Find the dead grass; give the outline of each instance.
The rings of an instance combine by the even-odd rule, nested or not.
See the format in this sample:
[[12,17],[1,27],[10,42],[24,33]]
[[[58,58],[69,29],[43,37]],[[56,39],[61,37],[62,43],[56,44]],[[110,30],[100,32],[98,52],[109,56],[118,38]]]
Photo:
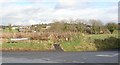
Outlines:
[[[62,33],[48,32],[44,33],[40,32],[35,32],[37,33],[2,33],[1,38],[4,39],[17,38],[29,38],[31,40],[47,40],[45,41],[50,40],[51,40],[55,42],[61,41],[65,41],[72,40],[71,34],[72,35],[77,33],[65,32],[67,33]],[[3,42],[4,42],[4,41],[3,40]]]
[[[47,50],[54,50],[53,46],[51,45],[57,42],[58,43],[60,43],[62,48],[66,51],[95,51],[105,49],[114,48],[118,48],[117,45],[115,45],[119,40],[117,39],[117,35],[112,34],[108,34],[94,35],[84,35],[80,33],[70,32],[59,33],[53,32],[37,32],[35,33],[2,33],[4,34],[0,37],[2,38],[0,41],[4,42],[2,43],[7,43],[2,47],[5,47],[2,49],[6,51],[8,50],[12,50],[14,51],[19,50],[19,51],[23,50],[28,51]],[[14,44],[11,43],[11,44],[8,43],[10,40],[8,39],[13,38],[20,38],[23,37],[30,38],[30,40],[25,41],[17,42]],[[116,37],[114,38],[109,38],[111,37]],[[25,47],[24,45],[25,43]]]

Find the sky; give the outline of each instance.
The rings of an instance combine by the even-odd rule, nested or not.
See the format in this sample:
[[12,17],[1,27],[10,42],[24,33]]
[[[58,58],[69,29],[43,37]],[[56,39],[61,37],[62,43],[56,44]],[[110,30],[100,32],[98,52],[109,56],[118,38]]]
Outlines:
[[84,20],[95,19],[100,20],[104,23],[113,22],[118,22],[118,1],[120,0],[1,0],[0,3],[0,21],[1,21],[0,25],[6,25],[10,24],[17,25],[30,25],[34,24],[49,23],[53,22],[53,20],[60,20],[67,19],[65,20],[72,19],[86,19]]

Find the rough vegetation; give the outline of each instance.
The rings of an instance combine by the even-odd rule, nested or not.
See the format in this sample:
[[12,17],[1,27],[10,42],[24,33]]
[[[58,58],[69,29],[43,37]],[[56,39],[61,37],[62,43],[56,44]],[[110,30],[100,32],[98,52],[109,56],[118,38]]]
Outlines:
[[[118,37],[119,31],[119,25],[114,23],[108,23],[105,25],[102,24],[100,20],[89,20],[89,24],[82,23],[87,21],[85,20],[73,20],[69,21],[67,20],[63,20],[61,21],[54,21],[54,23],[46,24],[40,24],[29,26],[29,27],[24,29],[24,31],[19,31],[21,30],[17,29],[12,30],[12,26],[10,25],[6,27],[3,27],[3,32],[5,33],[0,34],[0,39],[1,37],[2,44],[0,44],[2,47],[0,50],[7,51],[46,51],[55,50],[53,44],[60,44],[60,45],[64,51],[90,51],[105,50],[109,49],[120,48],[119,43],[120,45],[120,38]],[[19,41],[13,42],[10,40],[12,38],[28,38],[28,40],[23,41]]]

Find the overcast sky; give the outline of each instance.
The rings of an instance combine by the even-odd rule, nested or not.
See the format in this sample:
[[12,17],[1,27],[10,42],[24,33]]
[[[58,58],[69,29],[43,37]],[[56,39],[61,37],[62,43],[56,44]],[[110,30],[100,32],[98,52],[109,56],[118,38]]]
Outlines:
[[94,19],[98,19],[105,23],[110,22],[118,22],[118,2],[119,0],[88,0],[1,0],[0,3],[0,13],[2,18],[0,18],[2,22],[1,23],[0,25],[14,24],[19,25],[27,25],[43,23],[48,23],[52,22],[52,20],[56,19],[60,20],[65,19],[78,19],[76,18],[83,19],[87,19],[85,20]]

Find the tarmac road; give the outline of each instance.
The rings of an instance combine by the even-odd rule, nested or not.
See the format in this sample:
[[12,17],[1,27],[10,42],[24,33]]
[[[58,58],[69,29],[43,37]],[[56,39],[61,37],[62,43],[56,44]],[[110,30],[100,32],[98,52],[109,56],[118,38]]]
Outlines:
[[112,50],[114,51],[105,51],[89,52],[2,52],[2,63],[118,63],[118,58],[119,54],[117,50]]

